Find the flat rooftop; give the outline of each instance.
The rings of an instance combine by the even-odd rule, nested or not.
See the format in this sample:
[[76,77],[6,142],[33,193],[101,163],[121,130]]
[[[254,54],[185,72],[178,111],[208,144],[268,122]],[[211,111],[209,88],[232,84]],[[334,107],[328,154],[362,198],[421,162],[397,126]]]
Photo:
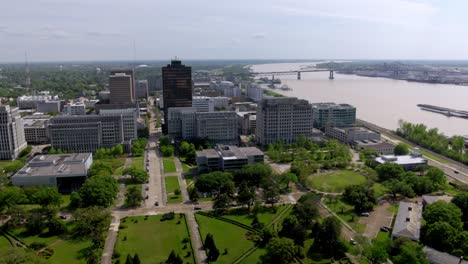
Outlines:
[[214,149],[207,149],[200,151],[196,151],[196,156],[199,157],[205,156],[208,158],[221,158],[225,160],[240,159],[246,159],[250,156],[255,156],[264,155],[264,153],[259,149],[255,147],[239,147],[235,146],[218,144]]
[[427,163],[427,160],[422,157],[418,156],[406,155],[401,156],[389,155],[382,155],[384,156],[377,157],[375,160],[380,163],[384,163],[389,162],[401,165],[414,164],[422,164]]
[[43,155],[35,156],[32,160],[25,165],[20,171],[16,173],[13,177],[23,177],[46,176],[66,177],[69,176],[86,176],[88,168],[86,162],[89,158],[93,157],[91,153],[75,153],[71,154]]
[[313,103],[311,104],[313,108],[322,109],[346,109],[355,108],[354,106],[347,104],[339,104],[332,102],[324,102],[322,103]]
[[341,131],[345,133],[355,132],[364,133],[379,133],[361,126],[351,126],[349,127],[333,127],[333,129]]

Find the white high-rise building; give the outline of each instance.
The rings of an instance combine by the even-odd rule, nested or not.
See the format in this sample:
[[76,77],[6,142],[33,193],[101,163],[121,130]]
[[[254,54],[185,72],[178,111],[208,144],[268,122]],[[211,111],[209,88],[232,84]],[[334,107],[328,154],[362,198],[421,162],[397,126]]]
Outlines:
[[192,99],[192,107],[194,107],[196,108],[198,112],[213,112],[215,107],[213,98],[204,96],[193,96]]
[[99,113],[99,115],[104,116],[121,116],[122,118],[123,130],[124,141],[129,141],[137,138],[138,137],[137,132],[137,117],[138,119],[137,110],[134,108],[130,108],[128,109],[101,109]]
[[287,143],[294,142],[299,135],[309,136],[312,130],[312,107],[306,100],[302,100],[292,97],[279,97],[277,98],[267,98],[262,100],[259,104],[257,108],[256,123],[256,139],[259,144],[265,145],[283,140]]
[[255,102],[260,102],[263,98],[264,91],[259,85],[255,83],[252,83],[247,86],[247,97],[254,101]]
[[18,108],[11,108],[7,105],[0,105],[0,160],[11,160],[17,158],[19,154],[27,145],[25,139],[23,123],[18,111]]
[[86,115],[86,106],[82,103],[75,103],[71,104],[68,104],[64,106],[64,113],[68,115]]

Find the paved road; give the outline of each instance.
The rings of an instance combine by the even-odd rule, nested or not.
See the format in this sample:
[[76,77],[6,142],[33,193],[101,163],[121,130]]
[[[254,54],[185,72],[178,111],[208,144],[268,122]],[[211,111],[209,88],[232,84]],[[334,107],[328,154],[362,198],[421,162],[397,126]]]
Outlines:
[[362,234],[372,240],[376,237],[380,230],[380,227],[384,226],[391,227],[392,222],[394,214],[387,209],[391,206],[387,201],[383,203],[378,205],[373,211],[369,213],[369,217],[361,217],[359,222],[367,226],[364,233]]

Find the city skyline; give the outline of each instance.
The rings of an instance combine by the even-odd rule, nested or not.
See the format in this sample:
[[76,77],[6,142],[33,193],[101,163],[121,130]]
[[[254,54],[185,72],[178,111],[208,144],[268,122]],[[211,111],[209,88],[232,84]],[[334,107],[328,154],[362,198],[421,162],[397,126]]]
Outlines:
[[220,4],[215,1],[180,1],[176,3],[144,0],[135,2],[121,1],[71,1],[45,0],[35,1],[4,2],[3,10],[9,10],[2,18],[0,29],[0,49],[9,51],[0,55],[0,62],[23,62],[26,51],[30,61],[119,60],[166,59],[177,55],[183,59],[292,59],[315,58],[346,59],[468,59],[468,51],[460,48],[468,44],[467,20],[462,12],[468,8],[468,3],[453,0],[449,4],[442,1],[390,0],[377,1],[365,0],[344,1],[334,0],[325,2],[298,0],[248,1],[229,2]]

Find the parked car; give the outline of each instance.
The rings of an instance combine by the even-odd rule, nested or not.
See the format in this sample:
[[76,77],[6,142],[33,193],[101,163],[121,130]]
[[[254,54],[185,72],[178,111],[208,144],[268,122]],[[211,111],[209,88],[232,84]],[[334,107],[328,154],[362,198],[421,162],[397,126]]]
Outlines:
[[149,189],[149,187],[146,187],[145,190],[148,191]]
[[362,215],[360,216],[369,217],[370,214],[368,212],[364,212],[360,214]]
[[159,204],[157,200],[154,205],[157,206],[159,206]]
[[356,245],[358,243],[352,238],[351,237],[350,242],[352,245]]
[[456,169],[454,172],[455,174],[459,174],[459,173]]
[[385,226],[381,226],[383,227],[380,227],[380,231],[385,232],[389,232],[389,228],[388,230]]
[[146,194],[145,199],[148,199],[150,197],[147,195]]
[[199,207],[194,207],[194,210],[201,210],[201,208]]

